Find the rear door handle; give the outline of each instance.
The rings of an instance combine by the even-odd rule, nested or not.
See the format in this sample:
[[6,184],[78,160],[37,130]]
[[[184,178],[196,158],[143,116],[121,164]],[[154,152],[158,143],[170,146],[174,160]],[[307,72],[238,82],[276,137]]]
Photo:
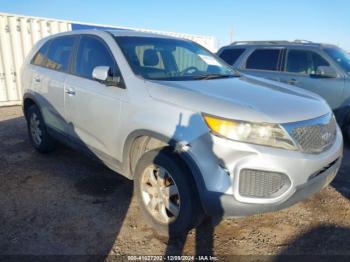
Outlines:
[[40,77],[36,76],[35,75],[34,80],[36,83],[40,83],[41,81]]
[[69,88],[66,88],[65,91],[66,94],[71,95],[75,95],[76,94],[74,90]]
[[295,79],[291,79],[286,82],[289,84],[294,85],[298,83],[299,82]]

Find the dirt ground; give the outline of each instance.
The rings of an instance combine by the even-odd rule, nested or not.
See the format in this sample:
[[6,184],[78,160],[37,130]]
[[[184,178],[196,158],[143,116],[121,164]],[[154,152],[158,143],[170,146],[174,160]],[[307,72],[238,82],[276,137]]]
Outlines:
[[244,218],[232,218],[224,220],[212,230],[209,223],[204,224],[189,233],[185,242],[180,240],[167,243],[164,239],[157,237],[144,221],[132,193],[132,183],[71,149],[61,146],[52,154],[42,155],[35,152],[28,140],[26,126],[20,107],[0,108],[0,254],[15,255],[29,254],[34,255],[100,255],[104,257],[108,255],[148,255],[181,254],[192,255],[196,254],[231,255],[273,255],[277,256],[289,254],[310,255],[318,254],[327,255],[337,254],[350,255],[350,149],[346,147],[342,167],[334,182],[315,196],[290,208],[277,212],[257,215]]

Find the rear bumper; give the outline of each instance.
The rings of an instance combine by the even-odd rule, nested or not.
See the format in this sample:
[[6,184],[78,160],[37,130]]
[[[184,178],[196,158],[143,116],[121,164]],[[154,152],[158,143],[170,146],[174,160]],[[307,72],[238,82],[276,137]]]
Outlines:
[[279,202],[271,204],[259,204],[245,203],[237,201],[234,196],[225,194],[221,194],[217,192],[208,192],[206,199],[206,209],[209,214],[216,216],[245,216],[254,214],[274,211],[286,208],[309,197],[314,194],[318,192],[329,184],[334,178],[341,164],[341,157],[335,163],[322,173],[308,181],[307,183],[297,186],[294,193],[290,197],[284,201]]

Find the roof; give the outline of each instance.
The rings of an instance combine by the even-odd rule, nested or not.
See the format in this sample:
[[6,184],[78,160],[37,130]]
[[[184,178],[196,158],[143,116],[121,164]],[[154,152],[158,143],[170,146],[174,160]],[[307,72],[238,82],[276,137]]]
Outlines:
[[172,36],[164,35],[160,33],[140,32],[140,31],[121,29],[123,30],[111,30],[91,29],[81,29],[83,30],[78,30],[63,32],[45,37],[45,38],[42,39],[49,39],[54,38],[60,36],[67,35],[88,34],[100,35],[108,33],[113,35],[114,36],[126,36],[145,37],[153,37],[171,39],[178,39],[187,40],[185,39],[184,39]]

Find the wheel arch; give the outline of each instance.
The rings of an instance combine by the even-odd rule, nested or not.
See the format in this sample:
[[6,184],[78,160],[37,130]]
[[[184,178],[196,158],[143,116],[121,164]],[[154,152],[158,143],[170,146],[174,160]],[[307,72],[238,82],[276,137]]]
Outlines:
[[37,101],[33,95],[29,93],[25,93],[23,97],[23,105],[22,107],[23,113],[26,119],[27,119],[27,112],[30,106],[34,105],[38,106],[39,111],[41,112],[41,110]]
[[[134,176],[133,172],[132,167],[136,167],[137,162],[142,155],[148,151],[157,149],[162,148],[169,148],[172,152],[176,152],[179,159],[184,165],[184,167],[189,171],[190,178],[194,185],[200,201],[201,205],[204,209],[206,189],[204,181],[199,168],[195,161],[188,152],[179,149],[178,145],[178,141],[153,131],[145,130],[138,130],[133,132],[128,136],[124,145],[123,158],[123,168],[125,175],[132,180]],[[131,152],[136,149],[134,148],[137,147],[136,151],[141,150],[133,156],[130,154],[135,154],[135,152]]]
[[127,177],[133,179],[133,168],[136,164],[139,158],[144,153],[151,150],[163,147],[168,147],[175,148],[176,143],[177,142],[163,135],[156,132],[142,129],[143,130],[137,130],[128,135],[127,139],[125,141],[123,149],[123,170]]
[[[201,175],[200,169],[189,153],[184,151],[178,150],[178,141],[153,131],[147,130],[138,130],[133,132],[128,136],[124,145],[123,158],[123,170],[128,178],[133,179],[133,175],[132,164],[135,167],[138,160],[145,152],[156,149],[161,148],[168,147],[174,152],[176,152],[180,160],[184,163],[190,174],[192,178],[201,199],[202,199],[202,194],[206,189],[204,181]],[[135,151],[140,150],[139,154],[131,151],[135,150],[135,147],[140,147]],[[131,154],[135,154],[132,157]]]

